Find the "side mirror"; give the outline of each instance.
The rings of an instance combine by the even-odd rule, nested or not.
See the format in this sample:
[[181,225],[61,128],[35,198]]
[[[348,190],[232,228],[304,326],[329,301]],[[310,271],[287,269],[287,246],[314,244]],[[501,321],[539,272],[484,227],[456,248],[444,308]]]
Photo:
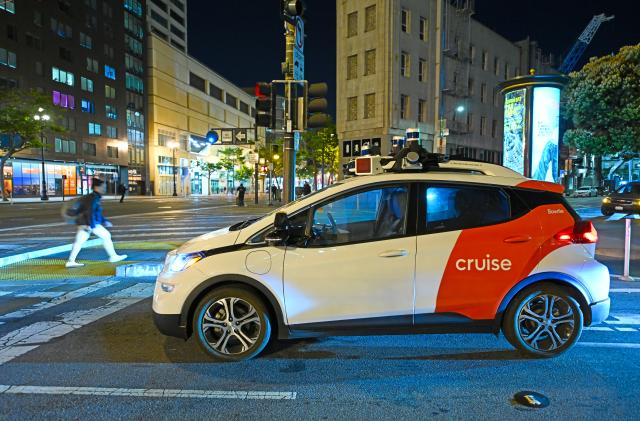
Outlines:
[[286,231],[288,230],[290,225],[289,222],[287,215],[285,212],[279,212],[275,214],[274,224],[274,228],[278,231]]
[[288,236],[288,235],[286,231],[274,231],[270,233],[265,237],[265,242],[266,242],[268,246],[272,247],[282,245],[285,241]]
[[275,214],[274,225],[274,230],[265,237],[265,242],[270,246],[277,246],[282,244],[289,236],[289,232],[290,226],[288,218],[286,212],[279,212]]

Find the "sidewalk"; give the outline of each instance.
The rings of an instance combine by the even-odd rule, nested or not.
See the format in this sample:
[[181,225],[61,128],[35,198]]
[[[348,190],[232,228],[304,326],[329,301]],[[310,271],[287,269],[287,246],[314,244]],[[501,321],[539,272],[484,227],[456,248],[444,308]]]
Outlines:
[[[149,200],[151,201],[156,200],[227,200],[230,202],[235,202],[235,196],[230,194],[213,194],[209,195],[168,196],[144,196],[136,195],[132,196],[126,195],[124,201],[128,201]],[[63,202],[62,196],[50,196],[48,201],[42,201],[40,197],[14,198],[7,201],[0,200],[0,204],[44,203]],[[259,193],[259,205],[267,205],[269,197],[266,193]],[[254,194],[251,192],[245,195],[245,204],[250,205],[254,205]],[[102,199],[108,201],[120,199],[120,195],[108,194],[104,194]],[[65,196],[63,201],[70,201],[82,196],[80,194],[73,196]],[[274,201],[274,205],[281,206],[282,202]]]

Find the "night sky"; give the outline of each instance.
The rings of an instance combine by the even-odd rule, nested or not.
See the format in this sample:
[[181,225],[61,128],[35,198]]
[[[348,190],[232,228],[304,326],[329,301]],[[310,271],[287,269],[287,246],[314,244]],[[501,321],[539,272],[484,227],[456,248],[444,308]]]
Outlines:
[[[241,87],[252,86],[259,81],[281,78],[280,62],[284,60],[284,39],[282,25],[279,15],[279,0],[226,1],[220,0],[188,0],[188,21],[189,53],[200,61]],[[593,15],[603,13],[616,15],[615,20],[603,24],[585,53],[579,67],[591,57],[615,52],[622,46],[640,42],[640,3],[635,0],[621,0],[605,2],[600,0],[546,0],[511,2],[491,0],[476,0],[476,19],[513,41],[523,39],[528,35],[537,40],[545,51],[560,55],[566,54]],[[324,81],[329,82],[331,113],[335,113],[335,0],[307,0],[306,24],[305,67],[307,79],[312,82]],[[503,6],[508,3],[509,9]]]

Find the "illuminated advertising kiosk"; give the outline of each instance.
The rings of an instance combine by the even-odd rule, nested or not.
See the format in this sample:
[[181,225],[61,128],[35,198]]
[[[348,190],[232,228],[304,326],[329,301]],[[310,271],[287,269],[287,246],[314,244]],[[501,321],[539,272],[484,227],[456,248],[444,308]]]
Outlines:
[[560,183],[559,163],[560,137],[560,99],[561,91],[568,82],[568,77],[559,74],[547,75],[535,75],[532,70],[531,75],[519,77],[503,82],[497,85],[504,97],[503,165],[525,176],[533,179]]

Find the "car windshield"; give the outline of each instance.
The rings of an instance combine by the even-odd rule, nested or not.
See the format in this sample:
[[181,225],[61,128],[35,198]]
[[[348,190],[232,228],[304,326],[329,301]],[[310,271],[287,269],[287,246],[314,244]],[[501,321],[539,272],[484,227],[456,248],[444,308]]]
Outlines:
[[636,183],[632,184],[627,184],[620,187],[615,191],[618,193],[622,193],[620,194],[629,193],[640,195],[640,184],[634,184]]

